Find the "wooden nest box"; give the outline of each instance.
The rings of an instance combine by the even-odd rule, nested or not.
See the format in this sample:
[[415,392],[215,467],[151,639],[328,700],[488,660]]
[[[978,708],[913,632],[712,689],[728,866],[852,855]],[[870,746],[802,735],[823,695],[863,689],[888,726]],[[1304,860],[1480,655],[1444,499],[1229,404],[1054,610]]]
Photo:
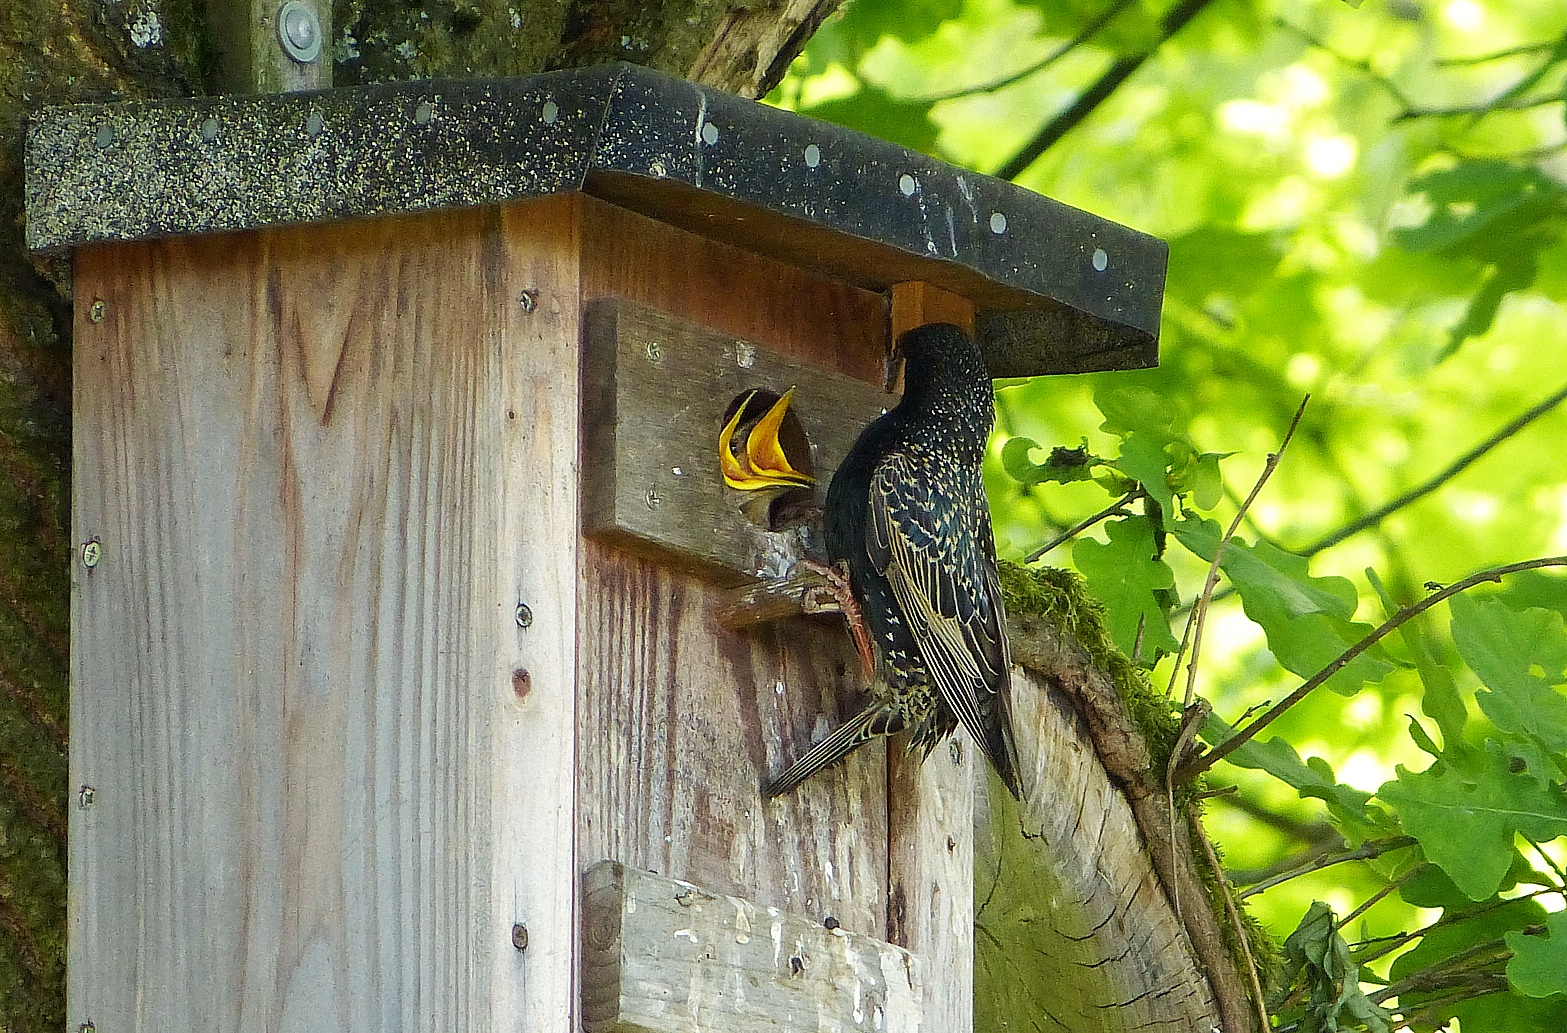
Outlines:
[[848,711],[859,676],[841,621],[796,619],[729,631],[718,618],[729,588],[785,569],[810,544],[807,524],[781,528],[720,480],[715,443],[729,410],[750,391],[795,392],[793,435],[822,487],[862,424],[888,403],[880,388],[892,327],[938,318],[975,325],[998,377],[1152,365],[1166,251],[1160,242],[1034,194],[854,133],[625,65],[496,81],[449,82],[47,110],[31,123],[27,156],[29,245],[73,252],[75,313],[72,634],[69,1022],[71,1030],[881,1030],[961,1033],[971,1027],[973,749],[941,749],[923,769],[875,746],[778,801],[761,799],[758,784]]

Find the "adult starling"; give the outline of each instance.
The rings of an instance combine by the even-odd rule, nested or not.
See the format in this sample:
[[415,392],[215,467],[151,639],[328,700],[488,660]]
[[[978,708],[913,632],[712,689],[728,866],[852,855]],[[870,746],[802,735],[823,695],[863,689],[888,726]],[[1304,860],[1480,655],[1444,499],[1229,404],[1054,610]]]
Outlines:
[[873,737],[908,730],[910,751],[919,747],[926,755],[961,722],[1015,796],[1022,796],[1008,703],[1010,662],[990,518],[981,476],[981,460],[993,420],[993,388],[981,353],[966,332],[950,324],[928,324],[901,335],[893,360],[905,359],[905,393],[897,406],[868,425],[833,476],[824,505],[826,551],[836,568],[847,571],[846,613],[858,607],[875,654],[871,701],[853,718],[810,749],[763,789],[766,796],[784,794]]

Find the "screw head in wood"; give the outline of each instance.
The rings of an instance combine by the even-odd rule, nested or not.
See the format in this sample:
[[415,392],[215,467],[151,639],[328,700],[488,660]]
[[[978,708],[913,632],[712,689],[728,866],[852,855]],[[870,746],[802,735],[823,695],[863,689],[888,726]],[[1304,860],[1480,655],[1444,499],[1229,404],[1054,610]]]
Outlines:
[[322,33],[319,19],[313,6],[301,0],[288,0],[279,10],[277,24],[278,39],[286,54],[295,61],[302,64],[312,63],[319,57],[322,47]]
[[538,291],[529,289],[521,291],[519,297],[519,302],[524,312],[530,314],[534,312],[537,306]]
[[525,629],[531,627],[534,618],[530,607],[523,602],[519,601],[516,606],[515,613],[515,620],[518,626]]
[[645,350],[648,360],[656,364],[662,361],[662,351],[660,342],[654,341],[649,341],[646,346]]
[[90,570],[95,568],[101,560],[102,554],[101,542],[96,538],[92,538],[82,545],[81,556],[84,567]]
[[519,952],[525,951],[528,945],[529,940],[528,931],[525,925],[521,923],[515,923],[512,928],[511,933],[511,940],[514,947]]
[[106,303],[101,299],[94,299],[89,308],[88,315],[89,320],[94,323],[102,323],[106,314]]
[[80,787],[78,796],[80,809],[89,809],[93,804],[95,796],[95,790],[90,786],[84,785]]
[[646,505],[650,510],[658,508],[662,501],[662,494],[655,488],[651,488],[646,491],[645,497]]

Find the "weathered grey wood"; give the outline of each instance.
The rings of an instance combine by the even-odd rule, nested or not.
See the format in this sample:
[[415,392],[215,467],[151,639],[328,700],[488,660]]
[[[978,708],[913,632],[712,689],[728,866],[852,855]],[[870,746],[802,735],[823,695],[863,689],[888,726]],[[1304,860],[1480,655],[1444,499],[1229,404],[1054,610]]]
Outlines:
[[975,748],[962,730],[936,748],[927,760],[905,751],[901,740],[889,748],[889,939],[919,955],[934,975],[927,980],[922,1005],[924,1029],[968,1033],[974,1028],[973,968],[974,958],[974,786],[976,775]]
[[921,1024],[921,962],[907,951],[880,940],[808,920],[734,896],[713,894],[694,885],[603,861],[588,870],[583,879],[583,1027],[587,1033],[833,1033],[850,1030],[903,1033],[940,1028]]
[[[850,714],[859,684],[858,663],[840,623],[786,622],[744,633],[724,630],[717,621],[723,591],[707,581],[635,552],[590,538],[583,546],[578,640],[582,705],[579,722],[579,857],[612,859],[819,920],[833,915],[849,931],[880,936],[886,927],[887,830],[884,752],[876,746],[782,800],[762,801],[758,787],[819,730]],[[584,297],[628,299],[734,339],[764,340],[800,359],[876,384],[882,381],[885,329],[879,296],[583,198]],[[716,427],[696,445],[716,465]],[[583,463],[584,491],[602,471]]]
[[[1062,1029],[1078,1033],[1122,1033],[1146,1030],[1208,1031],[1221,1026],[1220,1013],[1204,972],[1196,963],[1185,930],[1161,884],[1132,807],[1101,765],[1085,722],[1062,693],[1042,685],[1031,673],[1015,669],[1013,683],[1014,724],[1027,798],[1020,807],[993,777],[981,787],[975,825],[976,1010],[982,1014],[981,1030]],[[1208,908],[1206,897],[1182,901],[1187,910]]]
[[615,299],[590,302],[586,322],[583,465],[591,473],[584,483],[583,520],[586,533],[645,549],[679,567],[701,570],[731,584],[744,577],[782,577],[809,548],[810,523],[776,531],[764,525],[765,514],[743,511],[753,494],[726,486],[719,472],[717,442],[727,409],[752,390],[763,389],[778,395],[796,387],[790,410],[798,418],[809,445],[817,507],[832,473],[865,424],[886,408],[891,397],[862,381],[787,356],[774,347],[717,333],[651,308]]
[[[102,540],[102,561],[73,571],[73,784],[93,787],[92,806],[72,809],[69,1025],[117,1031],[217,1030],[566,1029],[572,1012],[574,687],[577,334],[575,202],[567,198],[508,211],[471,211],[371,223],[84,249],[76,262],[74,534]],[[510,945],[512,924],[531,930],[526,954]],[[536,615],[526,631],[513,616],[520,597]],[[523,288],[539,296],[531,316],[516,304]]]

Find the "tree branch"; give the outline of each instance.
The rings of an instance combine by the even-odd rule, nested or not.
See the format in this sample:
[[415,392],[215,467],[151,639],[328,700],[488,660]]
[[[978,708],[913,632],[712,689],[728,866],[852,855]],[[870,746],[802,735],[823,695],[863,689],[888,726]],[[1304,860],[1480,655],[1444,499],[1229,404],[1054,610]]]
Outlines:
[[[1222,559],[1226,547],[1237,531],[1246,514],[1279,464],[1302,418],[1310,398],[1309,392],[1298,406],[1277,451],[1269,455],[1261,473],[1247,497],[1242,502],[1230,525],[1216,547],[1198,604],[1188,618],[1187,631],[1192,632],[1191,655],[1187,667],[1187,680],[1183,706],[1191,706],[1195,693],[1195,683],[1205,620],[1219,576]],[[1170,687],[1165,694],[1168,699],[1183,658],[1178,654],[1172,669]],[[1181,653],[1184,649],[1186,636],[1184,632]]]
[[1380,840],[1371,840],[1354,849],[1311,859],[1268,879],[1249,886],[1239,894],[1242,899],[1246,898],[1303,875],[1349,861],[1372,859],[1390,851],[1416,845],[1418,841],[1408,836],[1398,836]]
[[1338,657],[1285,698],[1232,737],[1201,756],[1183,765],[1177,773],[1178,779],[1184,783],[1208,770],[1214,763],[1238,749],[1307,695],[1384,637],[1409,620],[1447,598],[1485,582],[1499,581],[1503,576],[1525,570],[1553,566],[1567,566],[1567,555],[1529,560],[1481,571],[1434,593],[1420,602],[1403,608],[1368,635],[1347,649]]
[[1008,87],[1042,71],[1074,49],[1083,45],[1123,12],[1135,4],[1138,0],[1117,0],[1119,1],[1082,28],[1077,35],[1038,61],[1020,70],[985,84],[955,89],[947,92],[913,98],[917,102],[932,103],[992,92]]
[[1306,547],[1298,555],[1309,558],[1380,522],[1393,513],[1434,492],[1486,454],[1567,399],[1567,383],[1561,388],[1505,424],[1428,480]]
[[1011,159],[1004,163],[993,175],[1010,181],[1022,173],[1052,145],[1083,121],[1165,43],[1207,6],[1213,0],[1182,0],[1169,11],[1161,22],[1160,38],[1154,47],[1139,55],[1119,58],[1066,109],[1056,115]]
[[1142,490],[1139,486],[1108,506],[1067,529],[1045,544],[1026,556],[1022,562],[1026,565],[1035,562],[1061,544],[1069,540],[1095,524],[1111,516],[1120,515],[1126,505],[1142,495]]
[[1491,102],[1474,105],[1462,105],[1421,109],[1411,108],[1393,116],[1390,121],[1394,123],[1422,118],[1459,116],[1464,115],[1482,115],[1501,110],[1528,110],[1553,104],[1563,103],[1567,98],[1560,96],[1545,96],[1547,97],[1523,98],[1500,102]]

